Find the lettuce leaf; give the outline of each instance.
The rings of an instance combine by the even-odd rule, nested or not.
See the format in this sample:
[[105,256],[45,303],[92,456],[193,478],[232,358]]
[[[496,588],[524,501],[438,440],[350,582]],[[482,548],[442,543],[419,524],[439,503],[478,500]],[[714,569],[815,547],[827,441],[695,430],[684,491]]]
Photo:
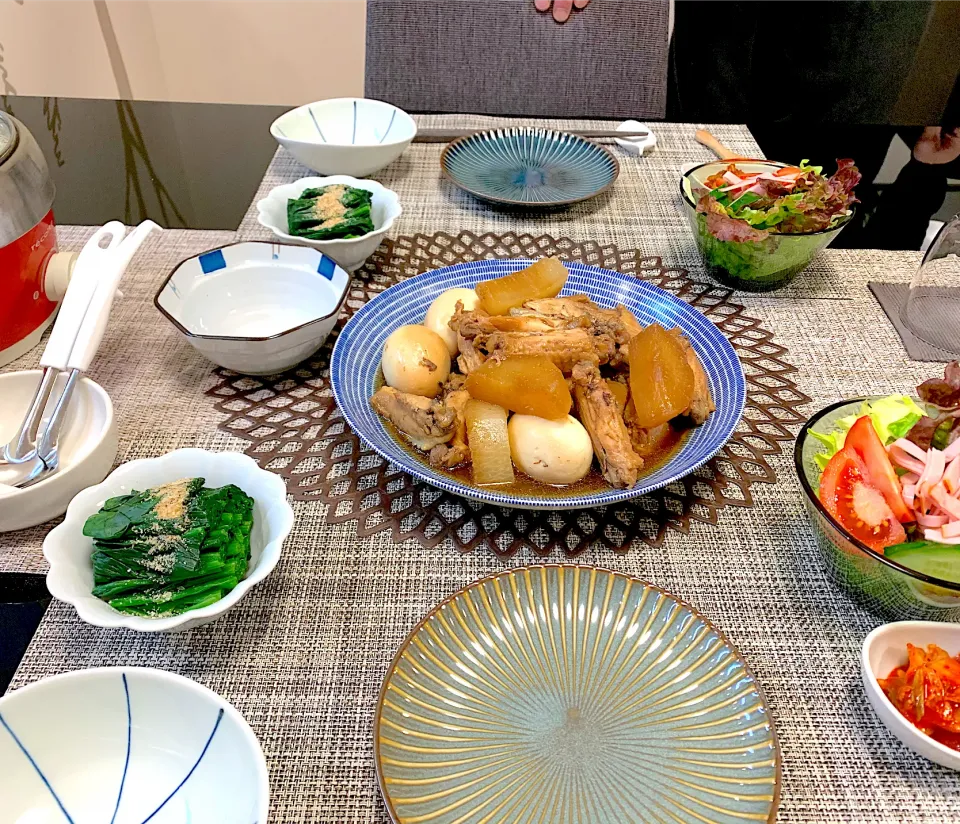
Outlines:
[[746,192],[731,202],[729,194],[713,189],[700,197],[696,210],[706,215],[707,226],[711,234],[720,240],[759,241],[769,232],[784,234],[805,234],[835,227],[848,217],[853,204],[857,202],[853,190],[862,177],[852,159],[838,159],[836,173],[829,177],[823,176],[821,166],[811,166],[805,159],[800,166],[801,173],[791,191],[777,180],[758,179],[752,188],[761,190]]
[[745,221],[737,219],[728,214],[729,207],[725,207],[715,198],[706,193],[700,199],[696,208],[697,212],[705,215],[707,229],[712,236],[722,241],[751,242],[758,242],[764,240],[768,235],[767,231],[758,230]]
[[836,427],[832,432],[825,434],[808,429],[808,433],[823,445],[824,449],[813,457],[821,472],[834,454],[843,448],[848,431],[859,418],[865,415],[869,415],[882,442],[887,445],[905,436],[926,413],[907,395],[891,395],[872,402],[864,402],[858,412],[844,417],[836,422]]

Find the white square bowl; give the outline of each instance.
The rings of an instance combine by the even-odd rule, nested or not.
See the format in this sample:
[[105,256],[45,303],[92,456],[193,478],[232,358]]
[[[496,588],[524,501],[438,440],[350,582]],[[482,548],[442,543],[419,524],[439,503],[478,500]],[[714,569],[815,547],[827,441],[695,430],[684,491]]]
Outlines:
[[163,283],[155,296],[155,304],[193,347],[216,364],[244,374],[273,374],[290,368],[318,350],[334,326],[347,294],[350,276],[329,257],[314,249],[266,242],[243,242],[223,247],[189,258],[178,265]]
[[[122,627],[145,632],[183,631],[215,620],[237,604],[251,588],[271,572],[279,560],[282,544],[294,524],[294,512],[287,502],[285,483],[276,475],[259,467],[252,458],[237,452],[216,453],[200,449],[180,449],[157,458],[131,461],[117,468],[100,483],[78,493],[68,506],[64,521],[47,535],[43,543],[43,552],[50,566],[46,585],[53,596],[74,606],[80,618],[89,624],[105,627]],[[251,557],[246,577],[225,597],[213,604],[175,616],[151,618],[121,613],[93,595],[92,539],[81,534],[86,519],[97,512],[108,498],[143,490],[188,477],[203,477],[207,487],[214,488],[233,483],[254,499],[254,521],[251,536]]]
[[[284,242],[310,247],[327,255],[350,273],[359,268],[376,249],[402,213],[398,195],[375,181],[361,180],[344,175],[335,175],[328,177],[309,177],[276,187],[257,203],[259,223],[270,230]],[[342,184],[372,192],[371,214],[375,230],[360,237],[328,240],[314,240],[289,234],[288,230],[287,205],[288,200],[300,197],[303,191],[310,188],[317,188],[336,184]]]
[[881,688],[878,679],[888,677],[893,668],[907,664],[907,643],[923,648],[930,644],[936,644],[953,657],[960,653],[960,625],[930,621],[903,621],[885,624],[875,629],[866,636],[861,650],[861,676],[868,700],[883,723],[903,744],[916,753],[943,766],[960,772],[960,752],[952,749],[925,734],[900,713]]

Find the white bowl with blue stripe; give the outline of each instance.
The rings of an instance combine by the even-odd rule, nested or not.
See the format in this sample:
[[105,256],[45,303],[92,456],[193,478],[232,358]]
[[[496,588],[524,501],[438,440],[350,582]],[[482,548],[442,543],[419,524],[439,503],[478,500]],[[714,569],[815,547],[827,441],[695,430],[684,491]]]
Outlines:
[[182,824],[193,821],[205,824],[266,824],[269,804],[268,774],[263,752],[250,726],[233,706],[208,688],[180,675],[147,668],[122,667],[82,670],[49,677],[0,698],[0,821],[24,824]]
[[245,374],[274,374],[294,366],[318,350],[332,329],[346,298],[351,276],[331,258],[317,250],[306,247],[266,242],[242,242],[221,247],[192,257],[178,264],[158,289],[154,303],[195,349],[218,365]]
[[408,113],[386,102],[361,98],[338,98],[306,104],[283,114],[272,123],[270,130],[273,137],[303,165],[321,174],[344,174],[361,177],[375,173],[397,159],[412,141],[417,131],[416,122]]
[[581,495],[566,495],[562,487],[535,496],[504,494],[495,488],[470,485],[415,458],[392,437],[368,401],[375,389],[384,341],[400,325],[421,323],[431,302],[445,290],[457,287],[473,288],[480,281],[500,277],[530,265],[530,260],[511,259],[478,261],[435,270],[406,280],[377,295],[354,314],[338,337],[331,359],[331,381],[337,402],[350,426],[365,444],[408,473],[439,488],[477,501],[504,506],[532,509],[578,509],[615,503],[643,495],[691,473],[714,455],[730,438],[742,415],[746,397],[745,377],[737,354],[723,333],[699,311],[662,289],[631,276],[575,262],[564,262],[570,274],[561,295],[584,293],[599,305],[610,308],[622,303],[644,325],[658,323],[668,328],[679,327],[698,355],[709,378],[711,391],[717,408],[705,424],[692,430],[672,458],[641,477],[633,488],[607,490]]
[[[345,175],[335,175],[327,177],[309,177],[275,187],[262,199],[257,202],[258,222],[285,243],[307,246],[322,252],[333,259],[349,273],[359,268],[378,247],[403,212],[397,194],[375,181],[359,179]],[[337,184],[366,190],[372,192],[371,215],[375,230],[356,238],[342,238],[318,241],[290,234],[287,211],[288,200],[299,198],[306,189],[319,188]]]

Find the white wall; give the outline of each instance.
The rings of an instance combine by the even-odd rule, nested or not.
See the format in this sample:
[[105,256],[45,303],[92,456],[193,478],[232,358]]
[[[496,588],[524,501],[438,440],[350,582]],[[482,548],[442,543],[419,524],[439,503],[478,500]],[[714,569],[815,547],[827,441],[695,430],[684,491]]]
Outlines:
[[335,96],[362,96],[363,88],[366,0],[0,0],[0,94],[35,96],[288,105]]

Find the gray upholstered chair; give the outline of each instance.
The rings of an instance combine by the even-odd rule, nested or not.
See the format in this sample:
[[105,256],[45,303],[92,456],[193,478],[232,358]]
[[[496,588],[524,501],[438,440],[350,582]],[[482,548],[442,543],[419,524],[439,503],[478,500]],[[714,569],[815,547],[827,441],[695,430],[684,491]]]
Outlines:
[[385,100],[412,112],[459,112],[556,117],[663,117],[665,111],[669,15],[668,0],[596,0],[561,26],[534,8],[532,0],[368,0],[365,95]]

